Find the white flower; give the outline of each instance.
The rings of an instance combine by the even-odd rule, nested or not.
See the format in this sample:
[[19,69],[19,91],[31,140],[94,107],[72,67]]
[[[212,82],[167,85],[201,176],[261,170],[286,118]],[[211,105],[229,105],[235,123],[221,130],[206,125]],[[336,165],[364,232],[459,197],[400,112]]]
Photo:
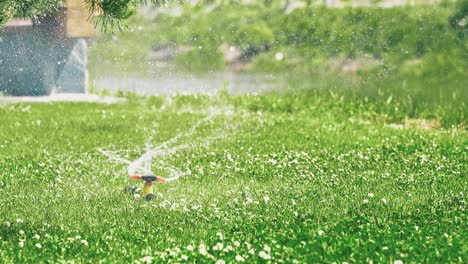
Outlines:
[[235,241],[233,244],[235,245],[233,246],[239,247],[240,246],[240,242],[239,241]]
[[394,264],[403,264],[403,261],[401,260],[396,260],[395,259]]
[[36,248],[41,249],[42,247],[43,246],[39,243],[36,243],[35,246]]
[[7,221],[4,223],[6,227],[10,227],[11,225],[11,223]]
[[219,233],[216,233],[216,236],[220,239],[222,240],[223,238],[223,234],[221,232],[217,232]]
[[238,262],[244,262],[245,260],[242,256],[238,255],[236,255],[235,260]]
[[271,199],[267,196],[264,196],[263,198],[265,203],[269,203],[267,202]]
[[323,234],[326,233],[322,230],[318,230],[318,232],[317,232],[319,236],[325,235]]
[[21,218],[17,218],[16,221],[18,223],[23,223],[23,220]]
[[260,251],[259,253],[259,257],[260,257],[266,260],[270,260],[271,258],[271,256],[265,252],[264,251]]
[[224,246],[223,245],[222,243],[218,242],[213,248],[213,250],[217,251],[218,250],[222,250]]
[[200,244],[199,247],[199,251],[201,255],[207,255],[208,253],[204,244]]
[[142,258],[141,261],[141,262],[149,264],[152,263],[153,257],[151,256],[146,256]]
[[40,239],[40,236],[37,234],[36,234],[32,237],[35,239]]
[[275,59],[278,61],[282,61],[284,58],[284,54],[281,52],[277,52],[275,55]]
[[136,193],[135,192],[134,197],[135,199],[139,199],[140,198],[140,194]]
[[419,226],[415,226],[415,230],[418,231],[419,231]]
[[248,251],[249,254],[254,255],[255,254],[255,250],[253,248]]
[[18,246],[22,248],[23,246],[24,248],[24,240],[20,240],[18,244],[20,245]]
[[193,251],[194,249],[195,248],[191,245],[187,246],[187,248],[188,251]]
[[363,204],[368,204],[369,202],[369,200],[368,199],[364,199],[363,202]]
[[223,250],[225,252],[229,252],[233,250],[233,247],[229,245]]
[[263,251],[270,252],[271,250],[271,248],[267,245],[265,245],[263,249],[265,250]]
[[218,264],[225,264],[225,261],[223,260],[219,260],[215,263]]
[[381,201],[385,206],[387,204],[387,200],[384,198],[382,198]]
[[19,233],[20,235],[24,235],[26,233],[22,230],[20,230]]
[[181,255],[181,259],[185,261],[189,260],[188,259],[188,256],[186,255]]
[[85,240],[81,240],[81,242],[84,246],[88,246],[88,242]]
[[368,197],[373,198],[374,196],[374,194],[373,193],[370,193],[369,192]]

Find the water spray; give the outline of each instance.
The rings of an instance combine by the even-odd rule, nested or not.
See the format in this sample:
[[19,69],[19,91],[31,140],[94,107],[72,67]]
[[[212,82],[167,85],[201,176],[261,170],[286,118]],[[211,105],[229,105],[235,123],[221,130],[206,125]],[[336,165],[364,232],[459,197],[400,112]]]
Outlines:
[[[133,161],[128,160],[119,156],[115,152],[101,149],[98,150],[110,159],[127,164],[128,164],[128,176],[130,180],[140,180],[144,182],[143,189],[136,186],[128,186],[125,191],[132,194],[142,194],[147,201],[154,199],[153,186],[154,182],[162,183],[166,183],[177,180],[184,174],[181,171],[174,167],[166,168],[175,176],[167,178],[153,174],[151,168],[151,160],[157,156],[169,155],[174,153],[179,150],[189,147],[189,144],[183,144],[178,146],[168,147],[169,144],[174,144],[182,138],[187,137],[195,133],[196,129],[203,124],[213,119],[214,114],[211,114],[200,120],[187,131],[179,134],[167,141],[154,148],[153,149],[149,143],[147,143],[146,151],[137,159]],[[137,171],[143,171],[143,174],[138,174]]]
[[194,134],[200,126],[212,120],[214,116],[221,114],[223,112],[217,111],[212,111],[210,114],[196,123],[186,131],[178,134],[174,137],[160,144],[156,147],[151,147],[150,140],[149,138],[146,146],[146,150],[140,157],[133,161],[127,159],[122,157],[117,153],[120,151],[114,151],[99,149],[100,152],[111,160],[126,164],[128,165],[128,176],[130,180],[140,180],[144,182],[143,189],[136,186],[127,186],[126,191],[133,194],[142,194],[147,201],[154,199],[153,188],[154,183],[166,183],[178,180],[180,178],[187,175],[175,167],[165,164],[163,165],[163,169],[169,171],[170,177],[165,178],[165,177],[155,175],[151,169],[151,162],[154,158],[166,156],[174,154],[178,151],[192,148],[196,145],[208,147],[215,140],[222,138],[227,128],[231,129],[236,129],[240,124],[216,129],[217,135],[208,137],[198,143],[191,141],[190,143],[180,144],[176,144],[177,142]]

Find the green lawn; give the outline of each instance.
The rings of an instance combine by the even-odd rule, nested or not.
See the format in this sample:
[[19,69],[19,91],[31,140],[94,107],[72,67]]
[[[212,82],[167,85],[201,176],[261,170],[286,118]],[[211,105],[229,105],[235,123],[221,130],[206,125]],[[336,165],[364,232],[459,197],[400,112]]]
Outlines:
[[[129,97],[129,103],[110,105],[76,103],[0,105],[0,263],[59,262],[73,260],[77,262],[184,262],[240,261],[253,262],[323,262],[392,263],[396,261],[438,263],[467,263],[468,221],[466,212],[468,136],[463,121],[456,127],[423,129],[422,120],[392,120],[385,111],[375,112],[376,103],[346,101],[324,96],[296,95],[230,96],[221,93],[218,97],[188,96],[139,98]],[[153,162],[153,171],[166,176],[172,165],[186,176],[177,181],[156,186],[157,199],[147,202],[124,193],[123,189],[131,183],[127,178],[127,164],[108,159],[98,149],[114,151],[127,160],[138,159],[150,142],[155,147],[180,133],[189,132],[191,127],[207,116],[212,117],[186,136],[168,145],[169,149]],[[178,151],[169,153],[174,146],[185,146]]]

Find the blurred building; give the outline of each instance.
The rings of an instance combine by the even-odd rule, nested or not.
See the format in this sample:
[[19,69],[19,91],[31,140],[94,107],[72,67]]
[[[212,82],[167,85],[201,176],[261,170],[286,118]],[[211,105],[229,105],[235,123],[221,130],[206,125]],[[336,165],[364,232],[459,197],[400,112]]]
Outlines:
[[94,35],[94,28],[89,19],[88,10],[82,0],[66,0],[66,7],[55,13],[35,21],[20,19],[11,19],[0,34],[0,92],[13,95],[44,95],[53,92],[67,92],[82,93],[86,91],[88,84],[87,55],[87,39]]

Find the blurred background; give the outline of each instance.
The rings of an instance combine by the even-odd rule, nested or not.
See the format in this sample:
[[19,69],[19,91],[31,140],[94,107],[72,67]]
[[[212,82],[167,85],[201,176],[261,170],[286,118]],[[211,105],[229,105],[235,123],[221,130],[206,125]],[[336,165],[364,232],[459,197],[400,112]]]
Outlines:
[[[462,0],[324,0],[294,1],[290,0],[196,1],[168,4],[159,7],[132,5],[133,1],[124,1],[132,13],[117,27],[107,27],[98,21],[96,31],[86,22],[90,16],[72,9],[82,1],[67,0],[66,18],[38,20],[40,30],[30,30],[30,37],[24,37],[22,21],[8,24],[0,42],[0,83],[5,94],[47,94],[51,92],[84,92],[108,95],[120,95],[132,93],[147,95],[191,94],[195,93],[214,94],[222,89],[233,94],[246,93],[255,94],[272,92],[305,94],[310,93],[347,98],[381,101],[381,107],[396,101],[408,116],[440,119],[447,124],[458,124],[466,115],[468,48],[466,37],[468,18],[468,1]],[[41,70],[27,72],[18,62],[18,57],[35,65],[41,62]],[[27,83],[26,87],[34,87],[34,91],[24,93],[25,87],[13,88],[17,83]],[[397,115],[400,110],[396,108],[384,111]],[[42,69],[51,67],[53,74],[44,74]],[[48,84],[39,90],[37,79]],[[45,40],[49,32],[62,32]],[[42,65],[50,59],[49,67]],[[34,45],[47,48],[35,49]],[[20,51],[18,43],[25,47]],[[19,53],[12,55],[13,49]],[[10,41],[16,37],[18,42]]]
[[468,63],[467,44],[468,1],[367,0],[343,1],[334,0],[316,1],[244,1],[192,1],[183,5],[168,6],[161,8],[143,7],[128,21],[128,27],[121,32],[98,32],[90,48],[90,86],[93,91],[129,91],[146,94],[211,93],[220,89],[226,89],[232,93],[258,93],[268,91],[336,94],[381,101],[388,104],[397,97],[406,111],[415,116],[427,115],[431,116],[438,107],[451,114],[446,116],[459,120],[447,121],[456,123],[467,114],[465,102],[468,89],[467,67]]

